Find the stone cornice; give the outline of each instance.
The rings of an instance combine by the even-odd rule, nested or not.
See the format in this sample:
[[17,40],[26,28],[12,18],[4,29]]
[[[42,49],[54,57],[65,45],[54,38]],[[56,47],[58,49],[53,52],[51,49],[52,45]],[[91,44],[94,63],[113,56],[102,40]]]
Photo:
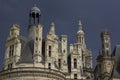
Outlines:
[[0,72],[0,80],[8,78],[17,77],[21,77],[25,76],[23,77],[27,76],[40,77],[44,77],[58,79],[62,80],[60,79],[65,80],[66,78],[65,74],[62,73],[62,72],[50,69],[45,68],[31,67],[22,67],[20,68],[14,68],[10,70],[4,70]]

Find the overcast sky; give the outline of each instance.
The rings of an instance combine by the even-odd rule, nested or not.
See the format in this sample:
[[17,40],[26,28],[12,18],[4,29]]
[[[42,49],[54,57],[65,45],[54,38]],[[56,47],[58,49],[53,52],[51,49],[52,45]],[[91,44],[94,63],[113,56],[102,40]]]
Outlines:
[[21,35],[25,35],[27,34],[28,24],[29,12],[31,8],[35,4],[40,8],[41,12],[41,23],[43,24],[44,36],[48,33],[50,26],[49,26],[51,22],[54,22],[56,27],[56,34],[59,35],[64,34],[68,35],[68,45],[71,43],[75,43],[76,41],[76,33],[78,29],[78,21],[81,20],[83,25],[83,29],[84,29],[87,48],[92,50],[93,54],[94,65],[95,65],[95,61],[97,54],[98,56],[99,49],[101,49],[101,45],[100,32],[105,29],[109,30],[111,34],[111,39],[112,49],[118,44],[120,43],[120,35],[119,37],[120,31],[120,0],[0,0],[0,44],[0,70],[3,63],[3,60],[5,52],[5,42],[7,37],[9,33],[10,26],[13,24],[19,24],[21,29]]

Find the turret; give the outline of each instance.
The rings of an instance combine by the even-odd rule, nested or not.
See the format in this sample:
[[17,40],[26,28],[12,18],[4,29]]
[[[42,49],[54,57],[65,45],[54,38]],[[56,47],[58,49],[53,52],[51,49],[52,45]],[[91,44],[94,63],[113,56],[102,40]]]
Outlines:
[[82,24],[81,21],[79,21],[77,34],[76,37],[77,35],[77,43],[81,45],[83,47],[81,48],[86,48],[85,40],[85,36],[84,32],[82,28]]
[[43,58],[42,53],[42,33],[43,29],[42,31],[42,25],[38,24],[40,25],[37,25],[34,37],[34,55],[33,53],[34,64],[38,64],[42,62],[42,56]]
[[55,25],[53,21],[50,26],[51,26],[50,29],[49,34],[53,35],[52,34],[54,35],[55,33]]
[[41,13],[39,8],[38,7],[37,8],[35,4],[34,7],[31,8],[29,15],[29,25],[39,24],[40,23],[40,19]]
[[29,20],[28,35],[28,40],[29,42],[33,42],[34,46],[33,47],[33,51],[34,49],[32,56],[33,56],[34,66],[38,66],[36,65],[43,66],[39,64],[43,63],[42,62],[42,36],[43,28],[41,23],[40,22],[41,12],[39,8],[38,7],[37,8],[35,4],[34,7],[31,8],[29,14]]
[[110,33],[107,31],[103,31],[101,34],[102,47],[102,54],[105,56],[110,56],[111,54],[111,46],[110,37]]
[[100,56],[97,57],[97,63],[98,61],[97,67],[97,71],[94,71],[100,73],[98,74],[94,74],[98,76],[95,78],[102,80],[111,80],[112,70],[113,70],[114,60],[111,56],[111,51],[110,36],[110,32],[107,31],[103,31],[101,34],[102,48],[102,53],[98,55]]
[[20,34],[20,29],[19,25],[15,24],[13,24],[10,30],[9,36],[12,37],[18,37]]
[[37,8],[35,4],[34,7],[31,8],[29,15],[29,21],[28,34],[29,39],[34,39],[35,34],[37,29],[37,25],[40,25],[40,19],[41,13],[39,8],[38,7]]
[[79,21],[77,34],[77,42],[81,44],[85,44],[84,37],[84,31],[82,29],[82,25],[81,21]]
[[10,32],[6,42],[6,43],[5,47],[6,45],[5,56],[4,69],[11,69],[16,67],[16,64],[20,58],[21,48],[21,43],[19,37],[20,32],[20,28],[19,25],[15,24],[13,24],[10,29]]
[[55,25],[53,21],[50,25],[50,29],[49,33],[48,33],[46,38],[45,41],[45,67],[51,69],[58,69],[58,63],[57,65],[58,59],[58,37],[55,33]]
[[[67,56],[68,56],[67,52],[68,54],[67,47],[67,35],[61,35],[60,39],[61,41],[61,51],[60,49],[62,57],[62,58],[58,60],[59,68],[62,68],[60,69],[64,72],[68,72],[68,71],[67,67],[68,69],[67,63],[68,65],[67,60]],[[60,61],[61,61],[61,62],[60,63]],[[61,65],[62,65],[62,66],[61,67]]]

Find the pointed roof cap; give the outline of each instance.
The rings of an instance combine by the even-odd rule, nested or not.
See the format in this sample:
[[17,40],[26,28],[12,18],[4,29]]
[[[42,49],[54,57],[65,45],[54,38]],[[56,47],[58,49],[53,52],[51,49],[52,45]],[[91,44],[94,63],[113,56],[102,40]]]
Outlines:
[[31,8],[30,13],[39,13],[40,14],[41,13],[40,10],[36,5],[35,3],[34,6]]
[[52,21],[51,26],[55,26],[54,21],[53,23]]
[[78,27],[79,27],[78,30],[77,34],[84,34],[84,31],[82,29],[82,24],[81,20],[79,20]]
[[51,34],[55,34],[55,25],[53,21],[50,25],[51,27],[50,28],[50,32]]
[[80,19],[79,22],[78,27],[79,25],[79,30],[82,30],[82,23]]
[[20,26],[18,24],[14,24],[11,26],[11,30],[18,29],[20,29]]

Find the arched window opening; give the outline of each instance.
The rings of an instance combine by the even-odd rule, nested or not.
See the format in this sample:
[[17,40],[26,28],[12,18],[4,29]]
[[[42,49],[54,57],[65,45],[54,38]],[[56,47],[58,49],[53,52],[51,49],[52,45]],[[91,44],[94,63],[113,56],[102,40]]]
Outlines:
[[9,52],[9,57],[13,57],[14,49],[14,45],[10,45]]
[[77,59],[74,59],[74,68],[77,68]]
[[51,57],[51,46],[49,46],[48,56]]

